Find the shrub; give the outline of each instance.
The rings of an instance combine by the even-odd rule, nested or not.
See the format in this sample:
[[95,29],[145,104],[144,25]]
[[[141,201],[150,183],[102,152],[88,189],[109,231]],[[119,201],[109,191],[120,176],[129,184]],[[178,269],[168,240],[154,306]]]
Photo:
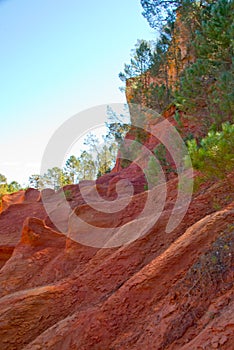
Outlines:
[[145,169],[145,174],[147,178],[148,185],[147,189],[156,186],[159,182],[160,166],[156,159],[156,157],[152,156],[151,156],[148,163],[147,169]]
[[210,131],[206,137],[201,140],[199,146],[195,139],[189,140],[187,143],[189,152],[192,162],[194,168],[200,171],[204,174],[205,179],[222,179],[226,178],[227,174],[234,170],[234,165],[234,124],[224,123],[223,122],[221,131]]
[[67,201],[71,201],[72,199],[72,191],[67,189],[68,190],[64,190],[63,192],[61,192],[62,197],[64,195]]

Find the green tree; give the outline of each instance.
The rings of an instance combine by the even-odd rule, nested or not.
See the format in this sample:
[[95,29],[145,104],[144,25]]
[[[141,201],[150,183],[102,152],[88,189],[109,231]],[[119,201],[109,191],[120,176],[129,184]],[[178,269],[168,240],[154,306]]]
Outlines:
[[99,163],[97,171],[98,171],[97,176],[98,177],[99,177],[111,171],[112,168],[114,164],[114,162],[116,158],[116,153],[117,148],[115,144],[104,144],[99,155]]
[[4,185],[7,184],[7,178],[2,174],[0,174],[0,185]]
[[22,189],[21,185],[18,182],[14,181],[12,181],[9,185],[7,182],[7,178],[2,174],[0,174],[0,202],[1,204],[2,197],[6,194],[10,194],[18,191]]
[[53,167],[53,168],[47,170],[47,172],[43,175],[42,180],[44,188],[45,187],[52,188],[55,190],[57,190],[63,186],[69,183],[69,180],[67,176],[63,170],[61,168],[57,167]]
[[[169,85],[169,78],[168,74],[169,68],[169,61],[174,60],[178,74],[179,74],[179,53],[176,49],[176,40],[174,34],[175,27],[173,21],[168,21],[162,29],[160,37],[155,44],[142,41],[138,41],[139,46],[136,50],[135,54],[129,65],[125,65],[124,73],[120,73],[119,78],[125,82],[128,95],[130,98],[132,103],[137,103],[155,109],[160,113],[172,100],[172,96],[171,89]],[[156,76],[157,80],[164,82],[161,84],[150,82],[150,77]],[[129,87],[127,82],[130,78]]]
[[159,164],[154,156],[151,156],[149,160],[147,168],[145,170],[145,174],[147,179],[148,187],[149,188],[151,188],[157,185],[159,182],[160,165]]
[[43,185],[43,180],[41,176],[42,175],[36,174],[34,174],[30,176],[29,179],[29,186],[36,189],[40,189]]
[[[152,55],[150,43],[144,40],[138,40],[134,50],[133,51],[132,57],[130,61],[130,64],[125,64],[124,73],[120,72],[119,76],[122,81],[125,81],[130,78],[139,76],[140,77],[149,69],[152,63]],[[142,84],[144,84],[145,80],[142,80]]]
[[79,181],[86,180],[94,180],[96,176],[97,171],[95,163],[91,154],[86,151],[83,151],[80,156],[79,159],[81,166],[81,171],[79,177]]
[[[141,142],[138,140],[136,140],[129,143],[127,142],[123,142],[120,148],[121,163],[121,167],[124,168],[128,167],[139,155],[141,150]],[[136,129],[138,130],[134,130],[134,132],[140,132],[141,129]]]
[[143,103],[145,99],[145,92],[149,85],[149,81],[148,76],[146,72],[151,68],[152,64],[152,54],[151,47],[150,43],[144,40],[138,40],[138,41],[133,52],[132,57],[129,64],[125,64],[124,71],[119,74],[119,78],[126,84],[127,80],[131,78],[135,78],[134,79],[131,84],[131,94],[133,95],[131,103]]
[[7,182],[7,178],[2,174],[0,174],[0,199],[1,199],[3,195],[7,193],[8,187]]
[[192,162],[194,168],[200,171],[204,174],[205,179],[225,179],[230,172],[234,170],[234,124],[224,123],[223,122],[221,131],[210,131],[207,136],[200,141],[199,145],[195,139],[187,141],[189,154],[191,158]]
[[231,119],[234,112],[234,79],[233,54],[234,20],[233,16],[234,8],[234,0],[218,0],[201,10],[201,25],[196,33],[194,41],[195,54],[197,58],[196,62],[188,67],[183,73],[178,89],[175,96],[175,101],[178,108],[187,112],[195,114],[199,107],[206,111],[207,116],[206,123],[209,128],[212,123],[219,125],[223,122]]
[[164,84],[160,84],[162,85],[152,83],[146,93],[147,104],[147,108],[148,107],[160,113],[173,101],[173,97],[172,90],[167,86]]
[[151,27],[154,28],[160,29],[170,20],[174,18],[175,18],[175,10],[185,2],[182,0],[141,0],[141,4],[144,10],[142,14],[147,20]]
[[118,114],[109,106],[107,106],[107,117],[108,121],[105,124],[107,129],[107,133],[103,141],[113,144],[115,143],[116,145],[120,147],[127,133],[130,129],[129,119],[126,115],[122,114]]
[[[160,30],[170,21],[174,21],[176,16],[176,11],[179,10],[186,20],[190,21],[192,17],[194,20],[194,14],[197,14],[197,10],[205,7],[212,3],[216,3],[216,0],[141,0],[141,4],[144,10],[142,14],[147,20],[150,26],[153,28]],[[191,27],[191,21],[190,24]]]
[[11,193],[16,192],[22,189],[21,185],[16,181],[12,181],[9,185],[8,183],[8,192]]
[[71,183],[76,184],[78,181],[79,176],[81,169],[81,164],[80,159],[73,155],[69,157],[69,158],[66,162],[66,164],[64,170],[67,176]]

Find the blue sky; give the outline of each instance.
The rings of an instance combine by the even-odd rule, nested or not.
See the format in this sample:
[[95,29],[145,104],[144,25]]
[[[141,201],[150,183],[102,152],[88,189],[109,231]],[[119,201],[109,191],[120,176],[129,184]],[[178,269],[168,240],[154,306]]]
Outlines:
[[155,34],[141,14],[142,10],[139,0],[120,0],[116,1],[108,0],[88,0],[84,1],[76,0],[0,0],[0,41],[1,45],[0,66],[0,118],[1,132],[0,147],[1,151],[0,162],[0,173],[6,175],[9,181],[16,180],[22,183],[26,183],[30,174],[39,172],[42,155],[48,141],[55,130],[67,119],[73,115],[85,109],[96,105],[117,102],[125,102],[124,96],[118,89],[122,84],[117,75],[129,60],[131,51],[138,39],[155,40]]

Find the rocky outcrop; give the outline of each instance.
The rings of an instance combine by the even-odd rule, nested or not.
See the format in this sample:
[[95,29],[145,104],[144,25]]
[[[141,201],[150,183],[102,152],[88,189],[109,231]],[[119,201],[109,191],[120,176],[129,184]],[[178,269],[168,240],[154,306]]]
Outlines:
[[[84,181],[77,185],[69,185],[57,191],[46,189],[41,192],[31,189],[4,196],[0,212],[0,350],[65,350],[69,349],[86,350],[189,350],[232,349],[234,341],[233,252],[234,217],[233,172],[225,180],[205,183],[193,196],[190,204],[177,226],[168,233],[167,226],[173,215],[175,222],[183,210],[183,201],[175,208],[179,191],[183,192],[169,152],[164,155],[162,170],[166,173],[165,184],[159,184],[149,191],[144,171],[149,163],[146,152],[142,151],[125,168],[119,158],[112,172],[101,177],[96,181]],[[166,143],[170,141],[163,123],[165,121],[178,130],[182,140],[192,135],[197,138],[204,135],[201,124],[180,114],[175,117],[176,107],[170,104],[161,117],[146,111],[143,128],[146,132],[139,142],[146,150],[153,151],[160,145],[160,136]],[[188,51],[188,30],[182,26],[178,15],[172,44],[168,51],[167,73],[167,82],[163,74],[153,78],[147,71],[144,76],[144,83],[148,86],[152,83],[172,87],[183,69],[195,59],[193,53]],[[126,141],[137,141],[137,116],[130,104],[130,109],[133,126],[126,136]],[[133,93],[134,78],[127,81],[126,98],[130,103]],[[146,211],[148,201],[155,210]]]
[[[85,311],[79,310],[45,332],[28,345],[26,349],[48,348],[59,349],[67,348],[82,349],[127,349],[131,348],[138,349],[146,348],[151,349],[163,349],[167,348],[180,349],[191,341],[196,344],[196,338],[204,318],[209,317],[209,306],[220,303],[220,294],[224,295],[222,305],[225,311],[232,308],[230,285],[231,280],[228,274],[227,262],[231,260],[226,256],[218,263],[224,267],[222,273],[214,270],[209,258],[218,251],[222,254],[225,244],[231,249],[229,226],[233,221],[234,215],[233,205],[223,211],[208,216],[191,227],[167,249],[131,277],[104,301],[90,307]],[[226,349],[231,343],[230,339],[232,323],[232,318],[229,310],[229,317],[222,323],[223,331],[218,331],[219,328],[216,323],[216,338],[206,339],[207,349],[216,343]],[[209,286],[204,294],[212,298],[212,302],[201,298],[200,288],[203,283]],[[205,273],[202,282],[199,275],[203,273],[203,268],[207,268],[207,277]],[[223,232],[221,242],[219,242],[221,232]],[[216,274],[216,281],[211,280]],[[215,284],[216,289],[212,290]]]
[[20,191],[14,194],[4,196],[2,200],[3,206],[3,210],[0,216],[0,249],[1,253],[0,258],[0,266],[4,265],[4,263],[8,260],[19,241],[21,236],[21,232],[23,225],[25,219],[31,216],[33,216],[44,219],[47,215],[43,205],[40,201],[40,194],[38,190],[30,189],[26,191]]
[[[109,227],[138,222],[138,215],[144,205],[147,192],[135,193],[128,208],[113,215],[102,212],[96,213],[91,206],[81,202],[81,194],[78,186],[69,186],[70,196],[68,202],[74,210],[70,216],[63,215],[63,220],[67,222],[68,231],[61,233],[49,224],[48,213],[43,212],[42,202],[31,202],[31,212],[27,203],[11,204],[0,216],[3,237],[11,243],[13,253],[0,270],[0,348],[4,350],[17,349],[151,349],[205,349],[220,348],[227,350],[231,348],[233,324],[232,266],[233,261],[234,199],[230,193],[230,184],[225,181],[204,185],[194,197],[183,220],[177,228],[169,234],[164,231],[177,197],[177,179],[172,179],[167,184],[168,193],[163,211],[159,219],[147,234],[132,242],[119,248],[105,248],[85,246],[72,239],[72,217],[77,213],[94,227]],[[57,193],[47,193],[54,212],[61,201],[61,190]],[[86,184],[86,190],[92,198],[90,204],[95,204],[96,197],[91,184]],[[101,179],[99,184],[106,195],[111,182],[104,186]],[[8,216],[11,227],[6,231],[6,218]],[[120,196],[117,200],[116,205],[125,199]],[[107,182],[116,178],[111,174]]]
[[11,194],[4,195],[2,199],[1,208],[0,212],[2,212],[8,208],[11,204],[15,204],[22,203],[24,201],[25,195],[25,191],[22,190]]
[[[147,106],[147,101],[145,94],[148,88],[153,85],[164,86],[173,90],[174,90],[181,74],[184,70],[187,67],[196,60],[195,51],[190,42],[193,40],[191,34],[194,30],[194,23],[192,19],[189,24],[182,21],[182,17],[179,11],[178,11],[170,44],[165,57],[158,70],[157,75],[149,71],[147,71],[140,76],[129,78],[126,82],[126,89],[125,89],[127,101],[129,103],[133,102],[136,96],[136,91],[139,87],[138,81],[142,82],[139,89],[143,89],[139,102],[139,94],[138,97],[137,102]],[[167,109],[168,105],[163,107]]]

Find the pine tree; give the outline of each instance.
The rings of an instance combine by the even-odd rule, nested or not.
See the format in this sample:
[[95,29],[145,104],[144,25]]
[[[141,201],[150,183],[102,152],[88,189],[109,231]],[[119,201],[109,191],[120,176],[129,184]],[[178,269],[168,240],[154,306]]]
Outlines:
[[156,159],[156,157],[152,156],[151,156],[149,160],[148,165],[145,171],[145,174],[147,179],[148,187],[149,189],[159,184],[159,180],[160,166]]
[[66,162],[66,164],[64,170],[67,176],[70,180],[71,183],[75,184],[78,182],[78,178],[81,170],[81,166],[79,158],[78,158],[73,155],[69,157],[69,158]]
[[188,141],[188,149],[194,168],[201,171],[204,175],[206,179],[225,179],[230,172],[234,170],[234,157],[233,153],[234,145],[234,124],[224,123],[223,122],[221,131],[210,131],[207,136],[202,139],[198,145],[197,141],[195,139]]
[[199,107],[206,111],[207,117],[207,125],[210,126],[213,122],[220,126],[223,121],[232,119],[234,111],[234,82],[233,75],[234,71],[233,62],[233,53],[234,21],[233,17],[234,7],[234,0],[219,0],[216,2],[212,3],[201,11],[201,26],[195,35],[194,45],[197,59],[196,62],[187,68],[182,75],[179,88],[176,94],[176,103],[178,108],[187,112],[195,114]]

